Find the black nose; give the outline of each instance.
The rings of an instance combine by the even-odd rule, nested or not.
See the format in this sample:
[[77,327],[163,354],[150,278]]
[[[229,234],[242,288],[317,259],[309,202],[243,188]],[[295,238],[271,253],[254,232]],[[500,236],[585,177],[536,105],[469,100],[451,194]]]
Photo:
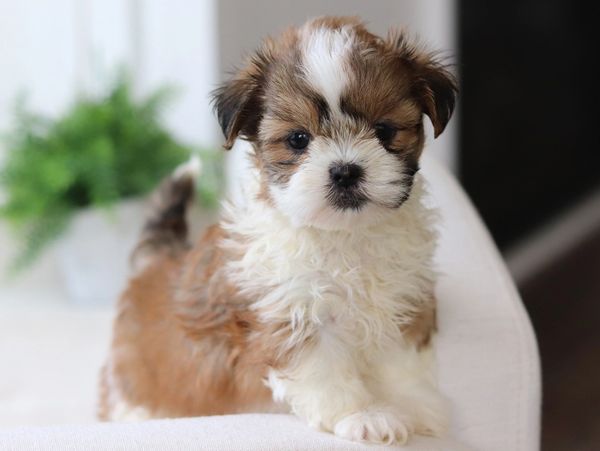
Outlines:
[[329,170],[331,180],[334,186],[342,188],[349,188],[357,185],[363,175],[363,169],[359,166],[355,164],[344,164],[336,163],[331,166]]

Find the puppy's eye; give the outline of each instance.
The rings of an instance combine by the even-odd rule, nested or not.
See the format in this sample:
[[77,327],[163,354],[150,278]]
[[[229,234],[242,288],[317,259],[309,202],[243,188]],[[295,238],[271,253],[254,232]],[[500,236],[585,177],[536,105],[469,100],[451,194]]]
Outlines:
[[374,126],[375,133],[380,142],[384,144],[390,142],[394,137],[397,131],[397,129],[389,124],[381,122],[383,123],[376,123]]
[[305,149],[308,145],[310,141],[310,136],[307,132],[301,131],[295,131],[290,134],[287,139],[287,142],[291,148],[297,151],[301,151]]

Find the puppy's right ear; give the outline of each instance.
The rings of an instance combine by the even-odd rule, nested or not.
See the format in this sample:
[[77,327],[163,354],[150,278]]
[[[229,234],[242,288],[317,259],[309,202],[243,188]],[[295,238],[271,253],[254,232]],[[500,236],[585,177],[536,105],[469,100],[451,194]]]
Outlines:
[[438,137],[444,130],[450,119],[454,110],[458,88],[456,78],[438,58],[435,53],[426,52],[418,45],[411,43],[407,35],[403,32],[392,28],[387,37],[386,43],[408,66],[413,74],[413,81],[412,92],[416,99],[421,105],[423,111],[430,119],[434,128],[434,138]]
[[249,140],[257,139],[259,124],[263,114],[263,106],[264,86],[267,72],[272,59],[271,54],[266,47],[255,54],[249,61],[246,67],[236,73],[233,78],[226,82],[212,93],[212,102],[225,138],[224,148],[231,149],[237,137],[241,136]]

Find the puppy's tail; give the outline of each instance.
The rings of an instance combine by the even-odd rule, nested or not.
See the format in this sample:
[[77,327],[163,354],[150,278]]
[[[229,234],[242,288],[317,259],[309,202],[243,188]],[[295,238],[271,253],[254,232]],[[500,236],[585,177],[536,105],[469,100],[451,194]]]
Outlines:
[[189,161],[177,167],[172,174],[164,180],[153,194],[151,212],[146,222],[140,239],[131,256],[131,266],[134,274],[139,272],[156,258],[165,255],[175,255],[187,248],[187,241],[188,227],[186,217],[187,208],[194,195],[197,178],[201,171],[201,160],[196,156],[192,156]]

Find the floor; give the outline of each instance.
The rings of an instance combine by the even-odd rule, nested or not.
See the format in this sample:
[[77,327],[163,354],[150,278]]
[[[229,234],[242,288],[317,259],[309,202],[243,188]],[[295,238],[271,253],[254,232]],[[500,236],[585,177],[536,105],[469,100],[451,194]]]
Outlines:
[[600,230],[555,263],[520,285],[520,290],[537,334],[542,359],[543,383],[542,451],[583,451],[600,450]]

